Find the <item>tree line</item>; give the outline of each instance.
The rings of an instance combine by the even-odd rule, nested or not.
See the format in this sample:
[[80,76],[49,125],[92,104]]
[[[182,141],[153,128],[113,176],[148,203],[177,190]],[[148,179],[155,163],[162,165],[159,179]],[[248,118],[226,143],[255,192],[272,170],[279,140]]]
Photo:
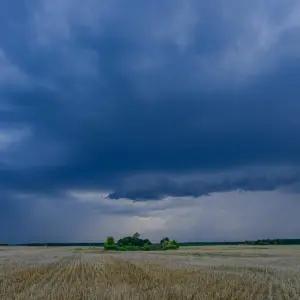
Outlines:
[[299,245],[300,243],[300,239],[260,239],[256,240],[250,241],[245,241],[245,244],[248,245]]

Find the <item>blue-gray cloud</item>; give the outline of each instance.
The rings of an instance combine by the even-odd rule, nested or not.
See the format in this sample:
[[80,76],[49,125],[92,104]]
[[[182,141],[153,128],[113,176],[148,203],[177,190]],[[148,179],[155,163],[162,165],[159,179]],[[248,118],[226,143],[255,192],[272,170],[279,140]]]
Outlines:
[[184,197],[188,196],[193,197],[207,196],[213,193],[220,193],[239,190],[240,192],[249,191],[255,192],[262,191],[284,190],[292,192],[297,192],[299,188],[299,180],[300,176],[299,169],[290,167],[286,168],[273,167],[269,166],[259,168],[255,167],[223,172],[216,172],[200,174],[189,174],[189,176],[185,176],[173,174],[152,174],[133,176],[129,176],[115,187],[114,192],[108,195],[108,199],[118,199],[123,198],[139,200],[151,200],[162,199],[169,196],[178,197]]
[[[0,3],[0,189],[3,194],[17,193],[60,194],[73,189],[110,191],[110,198],[157,199],[167,196],[194,196],[237,189],[254,190],[274,190],[288,186],[298,186],[300,151],[299,133],[300,127],[299,117],[300,35],[300,4],[296,1],[273,1],[269,3],[259,0],[246,4],[235,0],[210,2],[204,1],[153,1],[149,4],[131,0],[130,6],[126,1],[45,1]],[[235,176],[235,170],[246,170],[252,165],[263,166],[261,173],[244,172],[242,176]],[[1,200],[3,208],[11,206],[8,195]],[[286,168],[284,174],[278,177],[274,168]],[[212,173],[219,179],[202,178],[206,173]],[[273,176],[263,176],[264,172],[271,172]],[[196,180],[192,174],[203,174]]]

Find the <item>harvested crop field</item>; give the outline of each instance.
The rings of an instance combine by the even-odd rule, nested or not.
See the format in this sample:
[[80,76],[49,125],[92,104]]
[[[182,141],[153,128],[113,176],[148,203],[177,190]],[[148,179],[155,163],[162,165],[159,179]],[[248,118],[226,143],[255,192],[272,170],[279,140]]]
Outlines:
[[300,247],[275,246],[257,247],[246,247],[242,246],[222,247],[184,247],[177,251],[157,252],[143,252],[107,253],[100,249],[43,248],[9,247],[0,248],[0,299],[154,299],[206,299],[210,300],[219,299],[279,299],[300,299]]

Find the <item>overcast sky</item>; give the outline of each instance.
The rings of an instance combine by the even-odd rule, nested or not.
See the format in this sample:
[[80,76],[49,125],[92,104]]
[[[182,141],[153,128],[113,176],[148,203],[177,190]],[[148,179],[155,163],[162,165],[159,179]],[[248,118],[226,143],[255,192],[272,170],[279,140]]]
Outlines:
[[142,236],[157,240],[167,235],[180,241],[215,241],[299,237],[300,233],[300,41],[300,2],[296,0],[252,1],[154,0],[150,1],[130,0],[71,0],[13,0],[0,2],[0,242],[100,242],[108,235],[120,236],[140,232]]

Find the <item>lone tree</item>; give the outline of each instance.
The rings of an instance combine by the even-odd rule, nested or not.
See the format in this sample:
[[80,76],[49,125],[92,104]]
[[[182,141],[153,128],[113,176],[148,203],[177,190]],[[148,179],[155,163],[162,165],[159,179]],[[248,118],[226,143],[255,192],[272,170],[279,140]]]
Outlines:
[[110,236],[108,236],[104,244],[104,249],[107,250],[116,250],[115,240],[114,237]]
[[114,245],[115,244],[115,240],[113,236],[109,236],[108,238],[107,236],[106,243],[108,245]]
[[141,235],[137,232],[132,236],[134,239],[138,239],[140,236]]

